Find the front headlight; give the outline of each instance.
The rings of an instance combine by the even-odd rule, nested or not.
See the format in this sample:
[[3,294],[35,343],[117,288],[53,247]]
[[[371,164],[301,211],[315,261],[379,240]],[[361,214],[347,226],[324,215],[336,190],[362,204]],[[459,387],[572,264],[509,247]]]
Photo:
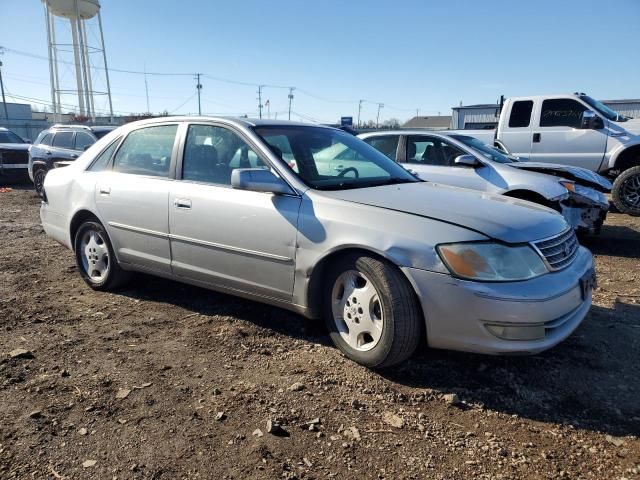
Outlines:
[[565,187],[570,193],[570,197],[573,197],[576,201],[580,201],[582,197],[588,203],[596,203],[604,207],[608,207],[608,201],[605,195],[594,189],[580,185],[567,181],[560,181],[559,183]]
[[509,246],[497,243],[487,242],[471,242],[467,243],[443,244],[437,247],[438,252],[444,263],[453,275],[467,279],[485,281],[516,281],[530,279],[544,274],[548,272],[546,265],[540,256],[529,246]]

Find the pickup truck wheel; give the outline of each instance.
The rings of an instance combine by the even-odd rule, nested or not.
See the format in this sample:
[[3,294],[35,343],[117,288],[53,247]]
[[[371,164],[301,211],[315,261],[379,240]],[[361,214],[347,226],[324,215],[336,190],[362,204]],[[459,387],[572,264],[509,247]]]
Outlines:
[[635,166],[624,171],[615,179],[612,191],[612,198],[615,206],[621,213],[625,213],[636,216],[640,216],[640,166]]
[[74,243],[74,250],[78,269],[83,279],[92,289],[100,291],[108,291],[113,290],[125,284],[130,279],[130,273],[120,268],[117,261],[107,233],[103,226],[97,221],[89,220],[80,225],[76,233]]
[[387,262],[363,255],[354,254],[342,259],[330,268],[325,286],[325,319],[332,341],[349,358],[365,366],[372,368],[384,368],[403,362],[413,354],[421,338],[422,315],[416,296],[409,282],[395,266]]
[[37,167],[33,173],[33,180],[36,193],[42,198],[43,196],[43,187],[45,178],[47,173],[46,169],[42,167]]

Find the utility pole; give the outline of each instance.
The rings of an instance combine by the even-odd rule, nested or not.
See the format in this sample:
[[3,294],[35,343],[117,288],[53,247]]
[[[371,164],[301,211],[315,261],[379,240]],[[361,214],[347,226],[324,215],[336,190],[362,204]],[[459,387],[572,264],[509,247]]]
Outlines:
[[198,116],[202,115],[201,112],[201,95],[202,85],[200,82],[200,78],[201,74],[200,73],[196,73],[196,75],[197,85],[196,85],[198,97]]
[[380,103],[378,103],[378,107],[376,123],[376,128],[379,128],[379,121],[380,111],[384,106],[384,104]]
[[291,111],[292,101],[294,97],[293,92],[295,89],[294,87],[290,87],[288,96],[289,102],[288,116],[288,120],[291,120]]
[[148,92],[147,76],[146,71],[146,63],[144,66],[144,79],[145,87],[146,99],[147,113],[150,113],[149,97]]
[[[2,75],[2,66],[3,64],[1,60],[0,63],[0,87],[4,109],[5,117],[8,121],[9,120],[7,107],[5,95],[3,82]],[[1,54],[1,49],[0,52]]]
[[259,110],[259,117],[261,120],[262,116],[262,112],[263,106],[261,98],[262,96],[262,91],[263,85],[259,85],[258,88],[258,96],[259,106],[258,104]]
[[419,109],[416,109],[416,117],[419,117]]
[[358,118],[357,123],[359,129],[361,126],[360,120],[361,118],[361,114],[362,104],[364,100],[360,99],[362,100],[359,100],[358,113]]

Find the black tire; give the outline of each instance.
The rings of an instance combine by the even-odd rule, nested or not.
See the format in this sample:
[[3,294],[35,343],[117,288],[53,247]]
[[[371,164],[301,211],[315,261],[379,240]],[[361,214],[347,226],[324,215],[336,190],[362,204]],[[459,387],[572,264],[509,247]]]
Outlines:
[[640,216],[640,166],[635,166],[623,171],[615,180],[613,184],[612,195],[612,199],[616,209],[620,212],[635,216]]
[[[129,281],[131,274],[120,267],[116,259],[113,248],[107,233],[102,224],[94,220],[88,220],[81,224],[76,233],[74,240],[74,251],[78,270],[82,278],[92,289],[100,291],[112,291],[124,285]],[[98,243],[101,249],[99,252],[90,252],[94,259],[88,259],[86,249],[90,246],[83,247],[83,243],[93,233],[100,237],[101,242]],[[105,273],[99,277],[90,273],[92,266],[92,262],[95,266],[96,261],[104,261],[104,256],[97,258],[102,253],[107,255],[106,263],[107,267]]]
[[35,190],[39,197],[43,198],[43,190],[44,180],[48,171],[43,167],[35,167],[33,174],[33,181]]
[[[400,363],[411,357],[421,340],[423,329],[423,318],[417,297],[411,285],[399,269],[391,263],[365,255],[353,254],[336,261],[329,269],[326,276],[323,295],[324,317],[332,341],[345,355],[354,361],[370,368],[386,368]],[[342,274],[351,270],[363,273],[371,281],[381,301],[381,310],[383,314],[382,332],[376,345],[368,351],[361,351],[351,347],[342,337],[332,311],[334,286]]]

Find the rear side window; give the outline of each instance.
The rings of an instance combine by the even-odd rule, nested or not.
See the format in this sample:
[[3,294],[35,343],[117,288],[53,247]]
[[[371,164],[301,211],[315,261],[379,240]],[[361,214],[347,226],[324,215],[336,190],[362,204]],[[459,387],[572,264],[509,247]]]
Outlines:
[[364,141],[384,154],[389,158],[395,161],[396,159],[397,149],[399,141],[399,136],[395,135],[372,137],[364,139]]
[[115,155],[113,170],[118,172],[139,175],[164,177],[168,176],[173,148],[178,125],[163,125],[143,128],[133,131],[128,135]]
[[549,99],[543,101],[540,119],[540,126],[544,127],[565,126],[575,128],[580,128],[582,113],[588,108],[575,100],[571,99]]
[[513,128],[528,127],[530,124],[531,115],[533,107],[533,101],[529,100],[524,101],[517,101],[513,103],[510,116],[509,123],[509,127]]
[[120,141],[120,137],[111,143],[103,152],[99,154],[87,170],[95,172],[103,171],[107,168],[110,160],[117,146]]
[[74,132],[57,132],[53,139],[53,146],[55,147],[69,149],[73,149],[73,138]]
[[89,134],[85,132],[77,132],[75,140],[75,149],[81,151],[85,150],[95,142],[94,138]]

